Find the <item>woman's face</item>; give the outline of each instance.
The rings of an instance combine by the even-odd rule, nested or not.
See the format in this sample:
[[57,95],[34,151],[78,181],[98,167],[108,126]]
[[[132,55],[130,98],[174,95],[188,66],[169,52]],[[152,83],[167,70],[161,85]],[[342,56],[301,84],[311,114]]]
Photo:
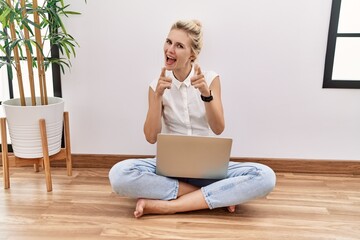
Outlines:
[[172,29],[169,33],[164,45],[165,62],[165,66],[167,70],[173,70],[171,71],[178,70],[187,69],[191,64],[191,60],[195,59],[191,49],[191,40],[185,31],[177,29]]

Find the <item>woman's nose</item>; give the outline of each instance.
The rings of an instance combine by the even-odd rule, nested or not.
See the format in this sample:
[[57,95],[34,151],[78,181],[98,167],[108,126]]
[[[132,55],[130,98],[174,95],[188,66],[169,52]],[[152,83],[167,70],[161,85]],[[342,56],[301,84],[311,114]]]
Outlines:
[[175,48],[173,44],[169,46],[168,51],[172,53],[174,52]]

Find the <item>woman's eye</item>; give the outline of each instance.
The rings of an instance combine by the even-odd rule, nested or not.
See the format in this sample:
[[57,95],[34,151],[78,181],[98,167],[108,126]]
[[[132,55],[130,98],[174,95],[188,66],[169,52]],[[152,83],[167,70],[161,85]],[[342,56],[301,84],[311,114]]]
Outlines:
[[177,44],[177,47],[180,48],[184,48],[182,44]]
[[170,41],[172,40],[167,39],[166,38],[166,43],[169,44],[173,43]]

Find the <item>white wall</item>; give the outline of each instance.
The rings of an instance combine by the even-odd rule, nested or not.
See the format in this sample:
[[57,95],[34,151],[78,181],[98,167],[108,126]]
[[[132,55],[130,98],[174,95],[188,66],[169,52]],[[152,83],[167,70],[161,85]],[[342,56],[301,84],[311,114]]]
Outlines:
[[149,1],[145,0],[106,0],[102,1],[88,0],[87,5],[81,0],[71,1],[72,9],[82,12],[81,16],[71,17],[69,30],[80,44],[71,72],[63,76],[63,96],[66,102],[66,110],[70,111],[72,147],[73,153],[108,154],[155,154],[155,146],[146,143],[142,130],[147,108],[147,94],[149,81],[159,76],[163,61],[162,46],[171,24],[177,19],[194,18],[201,20],[204,27],[204,47],[199,60],[202,69],[213,69],[221,75],[226,122],[226,129],[223,136],[234,137],[232,157],[253,157],[360,160],[360,90],[338,89],[321,89],[331,4],[331,0],[255,0],[251,1],[239,0],[174,0],[170,1],[162,0]]

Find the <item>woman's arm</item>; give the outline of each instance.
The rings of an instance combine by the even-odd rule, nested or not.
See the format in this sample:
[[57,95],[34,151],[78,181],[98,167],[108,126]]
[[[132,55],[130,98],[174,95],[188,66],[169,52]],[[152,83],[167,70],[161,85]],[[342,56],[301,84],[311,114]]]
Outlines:
[[145,137],[148,142],[152,144],[156,143],[157,139],[157,134],[161,132],[161,128],[162,106],[162,96],[157,95],[151,88],[149,88],[148,99],[149,105],[147,114],[144,126],[144,131]]
[[204,102],[205,105],[206,113],[209,125],[213,132],[218,135],[222,133],[224,130],[225,126],[224,115],[221,97],[221,93],[220,78],[217,76],[212,82],[209,88],[211,91],[213,98],[213,100],[209,102]]
[[167,69],[163,68],[160,75],[157,86],[155,92],[150,86],[148,94],[148,100],[149,104],[146,119],[144,125],[144,131],[145,137],[148,142],[152,144],[156,143],[157,139],[157,135],[161,132],[162,102],[162,97],[165,90],[171,88],[171,82],[172,82],[171,78],[165,76],[165,70]]
[[199,90],[201,95],[206,97],[210,96],[210,89],[212,97],[213,95],[213,100],[209,102],[204,102],[206,111],[206,115],[208,120],[208,123],[212,131],[217,135],[221,134],[224,130],[225,126],[224,115],[222,103],[221,98],[221,91],[220,78],[217,76],[212,82],[210,86],[208,86],[199,66],[195,65],[195,75],[191,79],[192,85]]

